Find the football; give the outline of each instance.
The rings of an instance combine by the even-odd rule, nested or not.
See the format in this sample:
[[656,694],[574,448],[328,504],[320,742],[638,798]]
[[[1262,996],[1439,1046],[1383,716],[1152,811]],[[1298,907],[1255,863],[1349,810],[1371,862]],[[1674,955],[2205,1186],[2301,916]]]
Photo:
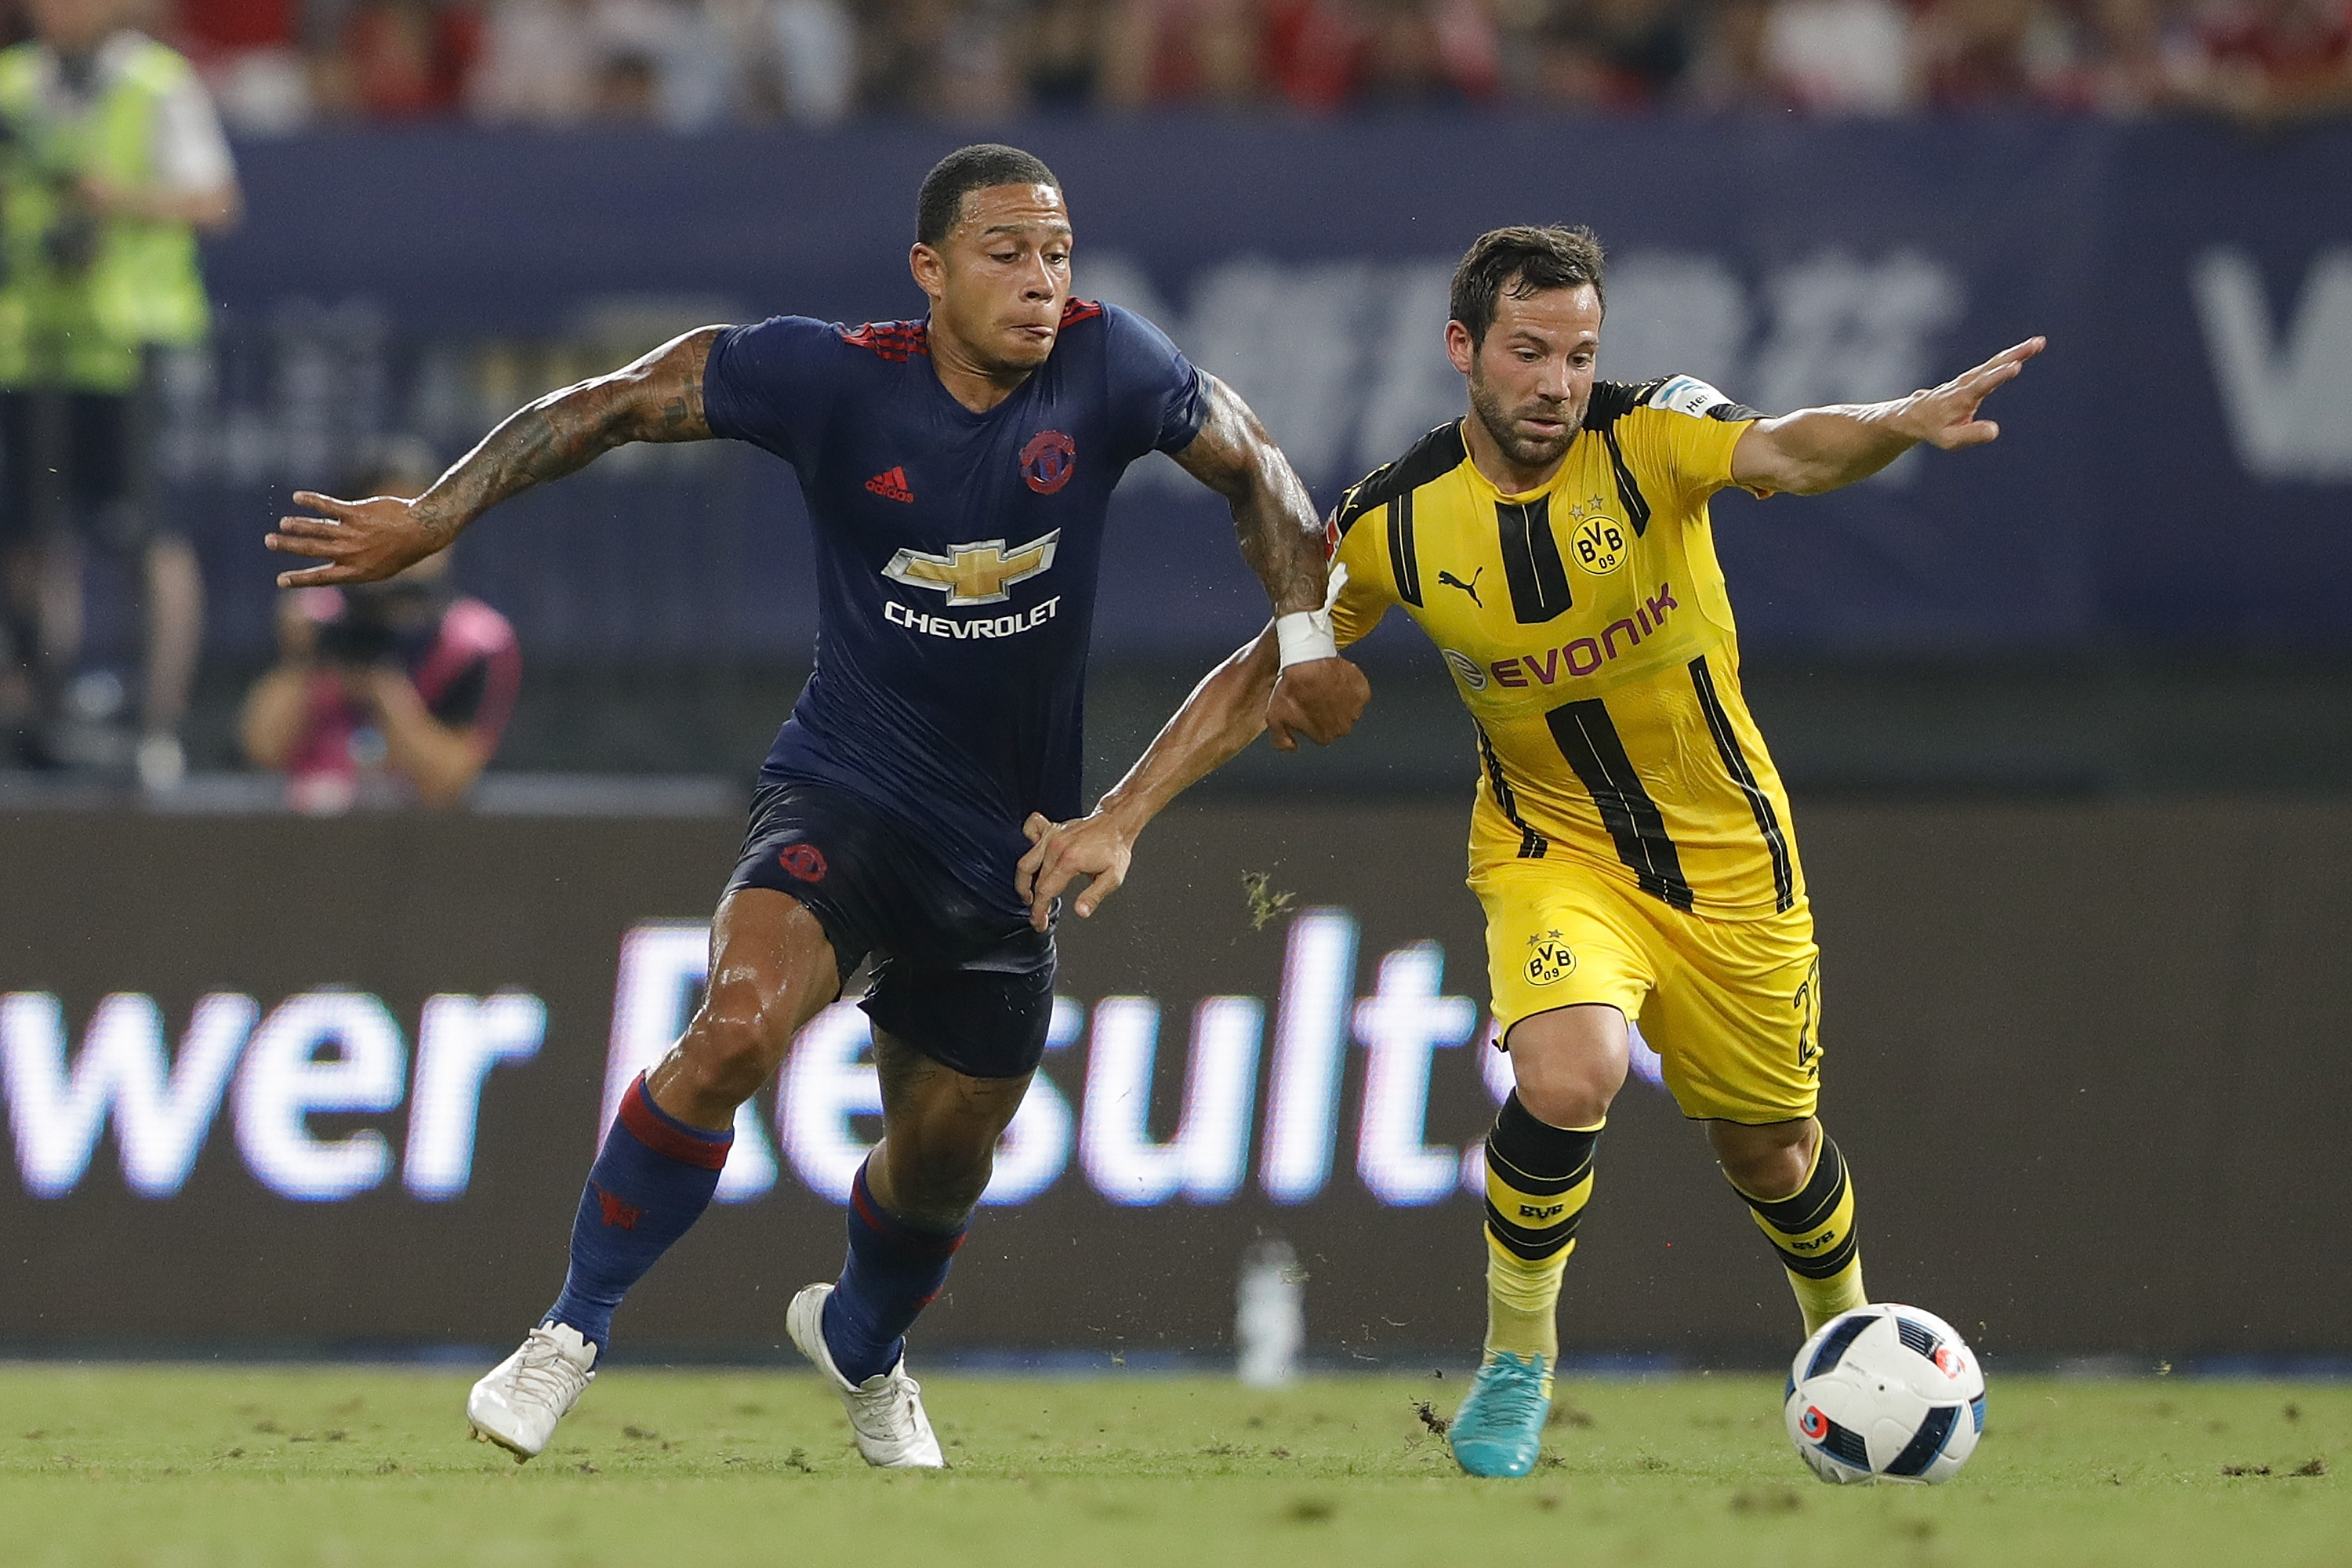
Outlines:
[[1984,1428],[1985,1383],[1975,1355],[1948,1322],[1918,1308],[1880,1303],[1843,1313],[1815,1332],[1798,1352],[1789,1376],[1783,1411],[1789,1436],[1808,1466],[1822,1480],[1840,1484],[1884,1479],[1928,1484],[1941,1484],[1960,1471]]

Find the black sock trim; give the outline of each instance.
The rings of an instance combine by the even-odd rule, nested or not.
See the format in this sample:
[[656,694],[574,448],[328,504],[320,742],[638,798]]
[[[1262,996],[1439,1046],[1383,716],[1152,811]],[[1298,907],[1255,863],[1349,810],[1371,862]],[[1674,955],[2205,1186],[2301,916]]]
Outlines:
[[1490,1146],[1487,1152],[1488,1164],[1514,1189],[1531,1196],[1552,1196],[1566,1192],[1591,1175],[1594,1162],[1590,1152],[1574,1170],[1563,1176],[1540,1176],[1522,1170],[1507,1158],[1495,1152]]
[[1850,1229],[1840,1241],[1825,1254],[1816,1258],[1802,1258],[1778,1247],[1784,1267],[1791,1272],[1808,1279],[1825,1279],[1837,1274],[1851,1263],[1858,1252],[1858,1235]]
[[1824,1133],[1812,1173],[1802,1189],[1790,1197],[1775,1200],[1760,1199],[1742,1192],[1742,1199],[1774,1229],[1785,1235],[1804,1235],[1828,1218],[1842,1199],[1849,1181],[1843,1158],[1834,1142]]
[[1528,1112],[1514,1089],[1499,1109],[1486,1148],[1513,1174],[1536,1182],[1572,1184],[1589,1168],[1601,1129],[1574,1130],[1553,1127]]
[[1582,1211],[1542,1230],[1523,1226],[1504,1216],[1489,1197],[1486,1204],[1486,1222],[1490,1236],[1508,1251],[1528,1261],[1540,1261],[1559,1253],[1574,1241]]

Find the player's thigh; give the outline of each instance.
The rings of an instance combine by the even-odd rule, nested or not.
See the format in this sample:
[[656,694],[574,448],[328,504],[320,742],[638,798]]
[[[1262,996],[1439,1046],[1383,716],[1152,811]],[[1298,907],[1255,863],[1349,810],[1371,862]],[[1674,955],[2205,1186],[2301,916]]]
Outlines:
[[874,952],[885,921],[877,910],[891,890],[889,845],[870,807],[822,786],[768,782],[755,793],[737,864],[728,881],[713,929],[711,990],[727,986],[741,1003],[767,1005],[778,982],[790,984],[793,1030],[837,995],[852,972]]
[[919,1142],[950,1164],[959,1164],[990,1154],[1017,1111],[1034,1075],[1034,1068],[1012,1076],[979,1077],[958,1070],[887,1030],[875,1029],[875,1058],[882,1100],[886,1139]]
[[1658,917],[1665,971],[1640,1019],[1644,1037],[1661,1055],[1664,1083],[1685,1116],[1751,1126],[1801,1121],[1815,1113],[1822,1061],[1820,959],[1807,905],[1755,921],[1711,921],[1661,907]]
[[1538,1120],[1557,1127],[1590,1127],[1601,1121],[1623,1083],[1630,1065],[1627,1018],[1619,1007],[1602,1004],[1578,1004],[1519,1018],[1503,1039],[1520,1103]]
[[768,889],[742,888],[730,890],[721,900],[711,928],[711,952],[705,995],[679,1047],[680,1055],[723,1059],[764,1079],[780,1063],[800,1028],[840,994],[841,980],[836,957],[823,925],[801,901]]
[[825,927],[815,912],[799,900],[766,889],[748,888],[734,890],[723,898],[713,921],[707,994],[752,997],[788,1028],[787,1039],[841,994],[839,962]]
[[[874,1021],[877,1040],[887,1037],[905,1050],[971,1085],[1025,1083],[1042,1058],[1052,1021],[1057,956],[1052,933],[1034,931],[1024,920],[991,916],[995,929],[932,933],[920,952],[895,952],[876,962],[863,1008]],[[892,1088],[887,1074],[883,1083],[887,1115]]]
[[1490,993],[1498,1037],[1509,1043],[1522,1021],[1582,1005],[1604,1005],[1629,1018],[1637,1016],[1657,979],[1656,953],[1645,926],[1625,900],[1643,897],[1632,889],[1618,889],[1598,873],[1560,861],[1516,860],[1478,868],[1468,880],[1486,914]]

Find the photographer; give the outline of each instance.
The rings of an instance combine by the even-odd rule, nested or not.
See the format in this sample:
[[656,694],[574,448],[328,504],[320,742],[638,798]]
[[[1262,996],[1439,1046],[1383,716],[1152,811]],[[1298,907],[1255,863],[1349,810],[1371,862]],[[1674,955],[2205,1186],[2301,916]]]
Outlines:
[[[323,815],[345,810],[360,799],[366,780],[389,775],[427,807],[452,807],[463,799],[499,743],[519,689],[521,656],[511,626],[494,608],[446,587],[449,553],[445,551],[382,583],[346,587],[299,589],[282,595],[278,619],[280,662],[256,683],[244,706],[239,730],[244,752],[256,766],[285,773],[289,804],[299,810]],[[415,493],[431,480],[411,471],[378,475],[352,493]]]
[[195,233],[232,223],[241,204],[230,153],[209,100],[188,60],[130,26],[137,0],[30,0],[36,39],[0,52],[0,131],[5,131],[5,274],[0,274],[0,589],[15,658],[35,675],[38,703],[29,703],[22,672],[0,672],[11,705],[52,710],[28,714],[26,748],[37,762],[48,754],[37,721],[53,715],[80,644],[82,543],[91,542],[137,565],[142,584],[147,653],[137,771],[149,789],[171,789],[185,768],[178,735],[195,666],[202,624],[202,589],[194,551],[162,524],[153,503],[155,383],[164,356],[188,353],[205,341],[212,310],[198,269]]

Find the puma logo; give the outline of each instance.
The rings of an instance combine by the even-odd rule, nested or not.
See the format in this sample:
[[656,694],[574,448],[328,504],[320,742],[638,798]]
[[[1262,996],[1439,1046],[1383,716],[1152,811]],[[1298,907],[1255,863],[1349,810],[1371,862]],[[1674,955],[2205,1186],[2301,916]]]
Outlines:
[[1476,570],[1469,582],[1465,582],[1448,572],[1442,570],[1438,573],[1438,580],[1441,584],[1455,587],[1468,594],[1478,606],[1483,610],[1483,601],[1478,593],[1476,583],[1483,574],[1483,565]]

